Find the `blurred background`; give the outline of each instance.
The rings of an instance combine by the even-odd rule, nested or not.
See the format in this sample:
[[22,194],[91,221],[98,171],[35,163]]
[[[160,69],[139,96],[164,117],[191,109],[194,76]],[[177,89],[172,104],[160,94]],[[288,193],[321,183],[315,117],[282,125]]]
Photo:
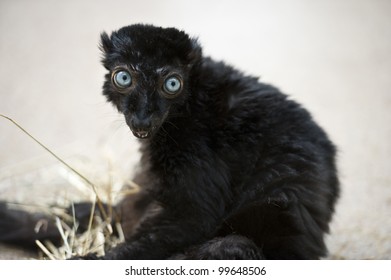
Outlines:
[[[317,121],[324,127],[339,149],[338,161],[342,186],[342,193],[327,241],[331,259],[391,259],[391,0],[300,0],[182,1],[176,0],[158,1],[148,0],[136,1],[98,0],[70,1],[38,0],[0,0],[0,113],[12,118],[65,160],[101,186],[119,187],[137,168],[138,146],[121,117],[105,100],[100,93],[105,69],[100,65],[99,34],[103,31],[109,32],[134,23],[149,23],[166,27],[173,26],[184,30],[200,40],[205,54],[233,65],[246,73],[261,77],[261,81],[273,84],[309,109]],[[0,199],[35,205],[84,198],[89,195],[77,178],[7,120],[0,117]],[[26,254],[6,246],[0,246],[0,258],[26,258]]]

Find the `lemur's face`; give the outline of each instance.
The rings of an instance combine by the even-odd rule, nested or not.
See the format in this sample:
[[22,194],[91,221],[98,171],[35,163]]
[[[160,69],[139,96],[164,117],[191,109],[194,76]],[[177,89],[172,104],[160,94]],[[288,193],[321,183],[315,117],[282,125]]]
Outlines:
[[139,138],[147,138],[153,135],[170,115],[175,113],[175,109],[184,104],[189,94],[188,83],[189,72],[192,66],[201,55],[199,46],[184,33],[172,28],[166,29],[142,25],[134,25],[123,28],[109,36],[103,32],[101,47],[104,53],[103,64],[109,70],[103,88],[103,92],[112,103],[124,114],[126,122],[135,136]]
[[185,70],[181,66],[173,65],[159,66],[161,65],[146,65],[142,63],[125,63],[120,60],[117,65],[111,69],[105,87],[110,89],[111,95],[116,95],[114,103],[124,115],[127,124],[130,128],[135,136],[139,138],[146,138],[152,135],[162,124],[170,113],[172,106],[183,103],[187,95],[186,87],[187,77]]

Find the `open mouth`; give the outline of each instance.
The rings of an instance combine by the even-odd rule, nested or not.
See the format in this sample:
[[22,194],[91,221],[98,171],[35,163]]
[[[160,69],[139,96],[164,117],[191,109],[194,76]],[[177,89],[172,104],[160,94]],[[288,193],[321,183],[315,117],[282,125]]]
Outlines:
[[148,138],[149,137],[151,133],[148,131],[132,131],[132,133],[133,133],[135,137],[142,139]]

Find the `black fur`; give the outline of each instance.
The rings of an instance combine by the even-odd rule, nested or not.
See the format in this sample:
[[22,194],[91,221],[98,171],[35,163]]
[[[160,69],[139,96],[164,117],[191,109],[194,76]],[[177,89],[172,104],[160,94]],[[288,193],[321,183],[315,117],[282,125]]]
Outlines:
[[[102,62],[108,72],[103,88],[104,95],[124,115],[125,120],[136,137],[142,138],[142,171],[134,180],[145,188],[135,197],[125,199],[118,208],[123,217],[123,223],[127,236],[127,242],[111,251],[104,258],[111,259],[165,259],[169,258],[200,259],[317,259],[327,254],[323,236],[329,231],[329,224],[339,192],[335,158],[335,149],[325,133],[313,120],[308,112],[274,87],[260,82],[256,78],[244,75],[230,66],[203,56],[200,45],[185,33],[173,28],[161,28],[148,25],[131,25],[114,32],[110,36],[103,32],[101,38],[101,48],[104,54]],[[117,71],[127,71],[133,80],[128,87],[119,87],[115,80]],[[174,93],[168,92],[165,83],[169,77],[175,77],[180,84],[180,89]],[[90,255],[84,258],[96,258]]]

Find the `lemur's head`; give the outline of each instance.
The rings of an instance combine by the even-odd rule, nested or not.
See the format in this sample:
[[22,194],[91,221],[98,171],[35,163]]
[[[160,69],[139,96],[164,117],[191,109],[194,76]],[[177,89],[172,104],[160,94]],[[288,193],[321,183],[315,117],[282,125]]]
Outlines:
[[164,28],[138,24],[124,27],[110,35],[102,32],[101,39],[101,49],[104,55],[102,61],[103,65],[109,72],[105,77],[103,92],[107,99],[111,102],[124,114],[126,122],[136,137],[141,138],[146,138],[152,135],[175,109],[184,104],[189,94],[188,82],[190,70],[201,58],[201,49],[195,39],[191,39],[187,34],[174,28]]

